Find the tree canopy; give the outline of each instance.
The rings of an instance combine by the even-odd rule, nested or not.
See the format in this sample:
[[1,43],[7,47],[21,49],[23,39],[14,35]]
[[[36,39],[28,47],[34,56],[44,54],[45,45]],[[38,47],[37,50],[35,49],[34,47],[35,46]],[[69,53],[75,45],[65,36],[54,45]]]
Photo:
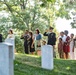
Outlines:
[[[69,19],[73,18],[69,15],[72,14],[73,16],[72,12],[75,12],[76,8],[75,10],[76,4],[75,0],[31,0],[33,1],[27,0],[0,0],[0,12],[4,13],[2,12],[8,13],[8,17],[3,16],[1,17],[0,18],[0,26],[2,29],[0,30],[3,30],[3,28],[5,29],[6,27],[7,31],[9,27],[10,29],[10,27],[18,30],[24,31],[26,29],[33,30],[34,32],[35,28],[39,28],[42,32],[50,26],[50,25],[55,27],[55,20],[59,17]],[[72,27],[75,27],[75,21],[73,20],[72,24],[71,22]],[[43,27],[43,31],[42,29]]]
[[4,36],[2,37],[6,38],[8,31],[9,28],[13,28],[15,32],[16,36],[16,48],[17,52],[24,52],[22,51],[23,49],[23,43],[22,45],[23,41],[19,39],[21,38],[20,37],[22,34],[26,29],[30,30],[35,31],[36,28],[39,28],[42,34],[49,26],[53,26],[54,28],[55,33],[58,33],[55,26],[56,26],[55,23],[55,22],[59,17],[62,18],[66,18],[67,20],[72,19],[74,20],[72,21],[71,26],[74,28],[76,28],[75,23],[76,25],[76,17],[75,19],[76,11],[76,1],[74,0],[0,0],[0,34],[1,32]]

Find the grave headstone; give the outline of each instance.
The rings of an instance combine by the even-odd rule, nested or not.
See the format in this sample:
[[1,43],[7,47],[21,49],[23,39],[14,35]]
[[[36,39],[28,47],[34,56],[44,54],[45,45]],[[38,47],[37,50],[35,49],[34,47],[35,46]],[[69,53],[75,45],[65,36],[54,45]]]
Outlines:
[[45,45],[41,47],[41,52],[42,50],[41,55],[41,64],[42,68],[46,69],[51,70],[54,68],[53,59],[53,47],[50,45]]
[[13,46],[13,59],[15,59],[15,39],[13,38],[8,38],[10,39],[6,39],[5,42],[8,43],[12,44]]
[[7,43],[0,43],[0,75],[14,75],[13,61],[13,46],[11,44]]

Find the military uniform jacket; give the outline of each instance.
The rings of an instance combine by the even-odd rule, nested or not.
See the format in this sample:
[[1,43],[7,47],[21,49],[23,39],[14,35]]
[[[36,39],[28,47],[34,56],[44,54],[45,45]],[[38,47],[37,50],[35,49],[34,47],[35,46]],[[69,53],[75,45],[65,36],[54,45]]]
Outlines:
[[56,34],[54,32],[50,33],[45,32],[44,35],[44,36],[48,36],[48,40],[47,44],[50,45],[55,45],[56,43]]

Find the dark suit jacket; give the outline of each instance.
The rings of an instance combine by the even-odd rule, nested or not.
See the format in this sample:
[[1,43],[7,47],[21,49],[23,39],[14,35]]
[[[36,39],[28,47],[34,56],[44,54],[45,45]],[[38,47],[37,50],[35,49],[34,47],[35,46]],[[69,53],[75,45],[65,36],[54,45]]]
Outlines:
[[0,34],[0,42],[2,42],[2,34]]
[[24,45],[27,46],[28,45],[28,41],[29,35],[27,34],[23,35],[25,36],[21,36],[21,39],[24,39]]
[[46,34],[48,33],[46,32],[45,31],[44,36],[48,36],[48,43],[46,44],[51,45],[55,45],[56,43],[56,34],[54,32]]

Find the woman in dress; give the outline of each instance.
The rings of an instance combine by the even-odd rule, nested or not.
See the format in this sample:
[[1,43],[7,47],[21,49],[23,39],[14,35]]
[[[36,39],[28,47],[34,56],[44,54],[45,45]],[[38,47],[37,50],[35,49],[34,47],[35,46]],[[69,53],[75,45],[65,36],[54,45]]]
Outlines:
[[6,43],[9,43],[13,45],[13,59],[15,59],[14,53],[15,51],[15,35],[13,34],[13,30],[11,28],[8,33],[8,35],[6,39],[5,40]]
[[37,55],[41,56],[41,41],[42,37],[40,33],[39,29],[36,29],[35,42],[35,46],[37,53]]
[[65,39],[63,47],[64,57],[66,59],[70,58],[69,57],[70,47],[70,37],[68,35],[68,31],[66,29],[64,32],[65,35]]
[[74,49],[75,61],[76,59],[76,37],[75,35],[74,42]]
[[74,38],[73,40],[74,34],[71,34],[70,37],[70,59],[74,59]]
[[13,30],[11,28],[8,33],[7,39],[10,38],[14,39],[15,37],[13,33]]
[[35,49],[34,44],[34,40],[33,33],[31,32],[29,32],[29,37],[30,35],[29,41],[30,53],[33,54],[34,54]]

